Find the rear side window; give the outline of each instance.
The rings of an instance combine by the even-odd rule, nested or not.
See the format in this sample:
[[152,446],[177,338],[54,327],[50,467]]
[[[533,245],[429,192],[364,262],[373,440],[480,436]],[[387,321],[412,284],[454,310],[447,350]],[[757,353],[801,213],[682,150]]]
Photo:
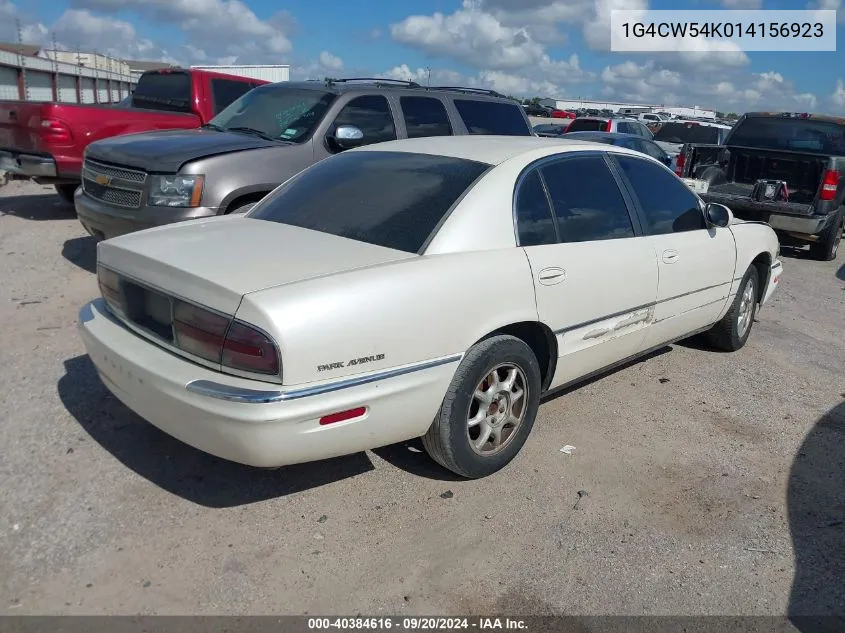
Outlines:
[[179,112],[191,112],[192,82],[190,74],[183,72],[148,72],[141,76],[132,95],[132,107],[137,108],[161,110]]
[[605,131],[606,122],[598,119],[592,119],[576,118],[570,125],[567,132],[584,131]]
[[577,242],[634,237],[634,228],[623,197],[614,178],[602,157],[595,155],[564,159],[542,168],[542,174],[548,188],[558,225],[561,242]]
[[704,217],[697,197],[676,177],[666,169],[647,161],[629,156],[616,155],[616,158],[632,187],[648,224],[651,234],[667,234],[706,229]]
[[534,170],[523,179],[517,192],[515,207],[516,211],[517,233],[519,240],[519,245],[525,247],[556,243],[557,239],[554,221],[546,194],[538,171]]
[[241,96],[253,88],[253,84],[247,82],[219,79],[211,79],[211,85],[214,113],[216,115]]
[[413,138],[437,136],[452,136],[452,129],[447,112],[443,103],[438,99],[427,97],[401,97],[400,104],[402,110],[407,131],[408,138]]
[[501,102],[464,99],[455,99],[454,103],[460,115],[470,134],[489,135],[524,136],[532,135],[519,105]]
[[491,165],[484,163],[449,157],[401,152],[366,151],[362,152],[342,153],[321,161],[300,173],[272,194],[247,217],[295,226],[412,253],[418,253],[454,204]]

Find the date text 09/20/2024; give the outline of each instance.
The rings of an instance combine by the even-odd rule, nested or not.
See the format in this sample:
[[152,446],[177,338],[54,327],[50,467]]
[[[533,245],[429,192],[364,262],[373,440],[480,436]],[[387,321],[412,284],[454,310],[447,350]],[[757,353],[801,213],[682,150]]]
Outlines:
[[527,628],[525,621],[520,619],[493,617],[458,618],[440,617],[375,617],[371,618],[357,617],[350,618],[308,618],[308,630],[315,631],[346,630],[396,630],[401,631],[424,630],[452,631],[465,630],[522,630]]

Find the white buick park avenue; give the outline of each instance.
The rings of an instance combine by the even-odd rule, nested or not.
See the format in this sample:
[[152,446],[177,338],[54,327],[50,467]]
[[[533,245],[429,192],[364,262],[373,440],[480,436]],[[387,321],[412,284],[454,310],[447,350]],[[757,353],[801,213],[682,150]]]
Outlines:
[[776,234],[765,224],[735,220],[727,206],[706,204],[663,164],[643,154],[604,144],[532,137],[453,136],[393,141],[343,152],[318,163],[285,182],[244,215],[193,220],[116,237],[98,244],[98,279],[101,296],[82,308],[79,328],[88,353],[108,389],[128,407],[165,432],[198,449],[246,465],[274,467],[344,455],[420,437],[429,455],[444,467],[468,479],[491,475],[514,458],[528,439],[543,395],[700,332],[716,349],[735,351],[745,346],[758,310],[776,290],[782,271]]

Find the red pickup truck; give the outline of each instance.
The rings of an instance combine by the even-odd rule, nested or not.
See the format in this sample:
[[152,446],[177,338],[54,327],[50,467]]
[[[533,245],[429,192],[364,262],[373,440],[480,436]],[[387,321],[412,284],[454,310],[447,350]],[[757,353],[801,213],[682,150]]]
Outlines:
[[73,194],[81,179],[81,170],[85,148],[92,142],[108,137],[155,130],[197,128],[207,123],[219,112],[243,94],[266,81],[214,72],[179,68],[148,71],[140,77],[128,107],[112,105],[90,105],[50,102],[0,101],[0,170],[19,176],[28,177],[42,184],[52,184],[65,201],[73,203]]

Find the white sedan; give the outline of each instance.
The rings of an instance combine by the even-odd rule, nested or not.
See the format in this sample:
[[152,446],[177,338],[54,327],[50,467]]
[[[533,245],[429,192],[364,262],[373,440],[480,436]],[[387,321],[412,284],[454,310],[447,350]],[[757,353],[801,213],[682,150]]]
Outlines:
[[83,342],[104,383],[123,403],[162,430],[203,451],[244,464],[272,467],[343,455],[419,437],[437,463],[467,478],[487,476],[508,464],[524,445],[537,415],[541,396],[692,334],[705,332],[715,347],[738,351],[747,341],[757,310],[776,289],[782,271],[776,234],[766,224],[733,222],[729,208],[705,204],[665,166],[643,154],[606,144],[525,137],[454,136],[395,141],[344,152],[311,167],[284,183],[244,216],[203,219],[137,232],[98,244],[98,278],[102,296],[81,309],[80,326]]

